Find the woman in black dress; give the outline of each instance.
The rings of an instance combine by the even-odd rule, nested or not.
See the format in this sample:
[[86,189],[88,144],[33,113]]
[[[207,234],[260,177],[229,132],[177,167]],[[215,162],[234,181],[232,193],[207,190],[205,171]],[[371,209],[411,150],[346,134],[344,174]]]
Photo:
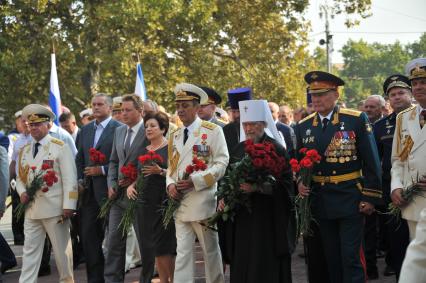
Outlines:
[[151,257],[155,256],[156,264],[160,279],[160,282],[173,282],[174,264],[174,260],[176,252],[176,241],[174,225],[169,225],[168,229],[164,229],[162,222],[162,214],[161,209],[164,202],[167,198],[166,187],[167,147],[167,141],[164,136],[167,132],[169,123],[167,115],[160,112],[155,114],[149,114],[144,117],[145,135],[150,144],[144,149],[143,154],[153,151],[161,156],[163,160],[162,165],[144,166],[141,171],[144,177],[142,191],[141,195],[138,196],[134,183],[128,187],[127,192],[128,197],[132,199],[138,199],[138,205],[134,225],[140,247],[142,258]]

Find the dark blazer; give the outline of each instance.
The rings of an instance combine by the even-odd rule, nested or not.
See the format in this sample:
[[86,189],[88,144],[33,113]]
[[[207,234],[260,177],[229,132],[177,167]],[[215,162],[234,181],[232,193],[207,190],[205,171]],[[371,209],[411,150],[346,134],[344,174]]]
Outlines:
[[[92,165],[89,154],[89,149],[93,147],[95,132],[95,120],[87,125],[83,126],[77,136],[76,143],[78,152],[76,156],[77,175],[79,180],[84,178],[84,168],[88,166]],[[114,133],[116,128],[122,125],[121,123],[113,119],[112,118],[105,128],[100,137],[95,148],[105,154],[107,161],[109,160],[112,148]],[[93,191],[96,201],[100,206],[107,197],[107,187],[108,163],[106,163],[103,167],[105,175],[92,178],[91,186],[87,189]]]
[[295,156],[295,151],[294,153],[295,147],[295,134],[293,129],[285,124],[278,121],[276,124],[278,131],[280,131],[284,138],[286,144],[288,155],[289,153],[290,158],[294,158]]
[[[113,188],[117,183],[120,172],[119,171],[122,166],[132,163],[137,167],[138,163],[138,158],[143,152],[144,147],[148,145],[148,142],[145,137],[145,129],[143,123],[139,129],[130,147],[129,152],[126,156],[124,150],[125,141],[128,125],[123,125],[117,129],[114,135],[113,147],[112,148],[111,155],[109,159],[108,182],[108,187]],[[124,206],[127,204],[127,197],[124,197],[118,204]]]
[[227,143],[228,153],[231,153],[233,148],[237,145],[238,145],[240,137],[240,124],[235,122],[231,122],[222,128],[223,130],[226,142]]

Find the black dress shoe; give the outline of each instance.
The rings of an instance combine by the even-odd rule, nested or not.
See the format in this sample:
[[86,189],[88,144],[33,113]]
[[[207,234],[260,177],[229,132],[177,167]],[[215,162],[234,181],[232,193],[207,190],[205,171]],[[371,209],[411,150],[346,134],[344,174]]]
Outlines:
[[387,265],[386,265],[383,275],[386,276],[386,277],[395,275],[396,273],[393,269],[393,268]]
[[376,267],[375,271],[374,269],[372,270],[367,270],[367,274],[368,280],[377,280],[379,277],[378,271]]
[[10,263],[6,264],[2,263],[1,265],[1,269],[0,270],[1,274],[5,274],[7,271],[8,270],[16,266],[17,266],[16,260],[14,263]]
[[38,277],[47,276],[51,274],[51,269],[49,264],[48,266],[42,267],[41,266],[38,273]]

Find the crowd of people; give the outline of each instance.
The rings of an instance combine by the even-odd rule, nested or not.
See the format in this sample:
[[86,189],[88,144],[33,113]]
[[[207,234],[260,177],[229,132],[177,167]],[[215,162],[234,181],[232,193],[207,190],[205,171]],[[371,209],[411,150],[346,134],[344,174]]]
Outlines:
[[[15,113],[16,128],[7,135],[0,134],[0,218],[4,215],[6,198],[10,193],[13,212],[12,227],[15,245],[23,245],[22,266],[19,283],[37,282],[38,277],[50,274],[50,256],[53,250],[60,282],[74,282],[73,268],[85,263],[87,282],[123,282],[128,269],[141,265],[139,282],[150,282],[157,275],[161,282],[194,283],[194,245],[197,240],[204,258],[206,283],[225,282],[225,270],[229,268],[231,283],[292,282],[291,257],[299,238],[303,242],[308,282],[363,282],[379,278],[377,258],[384,255],[386,266],[383,276],[395,276],[397,282],[426,282],[426,201],[422,193],[426,188],[425,160],[426,80],[426,58],[418,58],[408,63],[404,75],[392,74],[383,83],[383,95],[372,95],[358,105],[358,110],[349,109],[340,98],[340,88],[346,83],[340,78],[327,72],[313,71],[306,74],[307,106],[296,108],[263,100],[249,88],[229,89],[225,108],[220,108],[223,99],[213,88],[180,82],[174,89],[176,113],[170,114],[153,100],[142,100],[137,94],[131,94],[113,98],[100,92],[91,98],[91,108],[79,112],[80,122],[65,106],[58,118],[47,105],[30,104]],[[301,160],[308,150],[315,150],[321,157],[311,170],[311,183],[306,183],[300,174],[291,170],[290,158]],[[276,164],[262,167],[262,177],[251,172],[236,180],[237,169],[245,162],[250,150],[259,155],[271,152],[264,164]],[[309,208],[313,216],[310,233],[299,234],[294,198],[309,198]],[[0,234],[1,275],[18,264],[13,252]],[[170,225],[164,225],[165,211],[170,203],[177,204]],[[130,206],[134,207],[130,230],[122,230]],[[214,215],[227,215],[232,212],[232,218],[222,217],[212,225],[211,220]],[[157,162],[143,163],[143,157],[156,155]],[[401,211],[402,219],[390,214],[390,207]],[[231,193],[242,198],[233,205]],[[134,167],[136,176],[127,176]],[[238,194],[232,191],[236,181]]]

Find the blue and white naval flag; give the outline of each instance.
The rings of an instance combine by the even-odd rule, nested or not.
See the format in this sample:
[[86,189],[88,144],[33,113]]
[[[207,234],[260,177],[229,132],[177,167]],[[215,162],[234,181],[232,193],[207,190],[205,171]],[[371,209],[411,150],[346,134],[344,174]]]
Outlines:
[[137,72],[135,88],[135,94],[136,94],[141,97],[141,98],[143,101],[147,100],[146,87],[145,88],[144,78],[141,66],[141,65],[138,61],[137,66]]
[[49,105],[52,111],[55,115],[56,116],[55,121],[54,121],[56,125],[59,125],[59,117],[61,114],[61,101],[59,87],[57,73],[56,64],[55,53],[51,54],[51,74],[50,79],[49,100]]

